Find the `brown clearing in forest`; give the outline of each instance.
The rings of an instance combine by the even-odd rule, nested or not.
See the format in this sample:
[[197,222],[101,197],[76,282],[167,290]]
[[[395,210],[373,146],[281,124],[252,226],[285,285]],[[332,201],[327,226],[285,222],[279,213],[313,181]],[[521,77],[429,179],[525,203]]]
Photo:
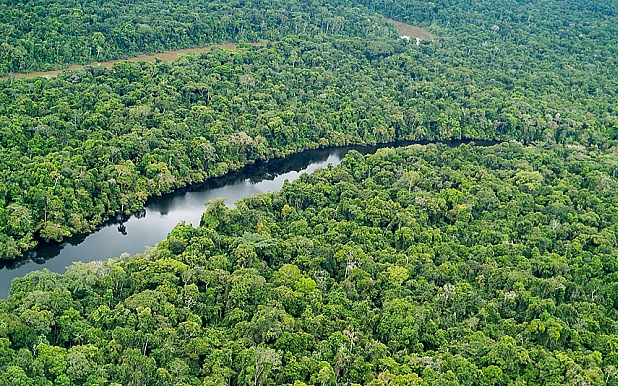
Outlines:
[[422,28],[401,22],[386,18],[386,20],[394,24],[397,28],[399,36],[408,36],[411,38],[419,38],[423,40],[432,40],[439,37],[438,36]]
[[[192,53],[205,53],[210,51],[212,47],[218,47],[225,50],[233,50],[237,48],[237,43],[226,43],[222,44],[214,44],[203,47],[164,51],[164,52],[146,55],[142,54],[131,58],[114,60],[105,62],[94,62],[84,65],[72,65],[64,69],[47,71],[38,71],[27,73],[15,73],[11,74],[15,79],[19,78],[30,79],[38,77],[52,78],[58,76],[62,71],[71,70],[78,70],[88,66],[96,67],[99,66],[111,69],[114,64],[125,62],[155,62],[156,59],[167,62],[173,61],[184,55]],[[386,18],[386,20],[394,24],[397,28],[399,36],[408,36],[411,38],[419,38],[423,40],[431,40],[439,37],[422,28],[401,22]],[[266,44],[263,41],[258,43],[248,43],[254,46],[260,46]],[[8,76],[0,77],[0,81],[8,80]]]
[[[169,62],[176,60],[181,56],[193,53],[205,53],[210,51],[212,47],[218,47],[225,50],[233,50],[237,48],[237,43],[226,43],[224,44],[215,44],[203,47],[165,51],[160,53],[151,54],[147,55],[143,54],[131,58],[114,60],[105,62],[95,62],[84,65],[72,65],[64,69],[47,71],[39,71],[27,73],[15,73],[11,74],[15,79],[19,78],[30,79],[38,77],[44,77],[49,79],[57,76],[62,72],[68,70],[78,70],[87,66],[96,67],[104,67],[110,70],[114,64],[125,62],[139,62],[141,61],[154,63],[157,58],[162,61]],[[258,43],[247,43],[253,46],[261,46],[267,42],[260,42]],[[0,77],[0,81],[8,80],[7,76]]]

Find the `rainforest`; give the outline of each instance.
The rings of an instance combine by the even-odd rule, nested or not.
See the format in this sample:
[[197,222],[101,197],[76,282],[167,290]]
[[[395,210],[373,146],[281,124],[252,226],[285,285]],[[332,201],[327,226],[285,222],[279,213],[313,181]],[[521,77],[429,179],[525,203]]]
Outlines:
[[[0,6],[0,141],[0,260],[18,260],[37,246],[92,232],[112,217],[139,212],[149,200],[250,165],[312,149],[407,140],[437,143],[381,149],[368,156],[351,150],[340,163],[285,183],[280,191],[244,198],[231,210],[221,198],[206,202],[199,226],[181,222],[158,245],[139,254],[90,263],[74,263],[63,273],[35,271],[13,281],[8,298],[0,301],[0,384],[5,385],[475,385],[618,385],[618,146],[618,3],[608,0],[582,4],[558,0],[456,1],[381,0],[288,2],[179,0],[149,2],[8,0]],[[198,49],[215,44],[226,44],[170,60],[104,62],[177,49]],[[492,141],[493,146],[445,146],[440,140]],[[79,63],[85,67],[31,78],[20,76],[33,71],[59,70]]]

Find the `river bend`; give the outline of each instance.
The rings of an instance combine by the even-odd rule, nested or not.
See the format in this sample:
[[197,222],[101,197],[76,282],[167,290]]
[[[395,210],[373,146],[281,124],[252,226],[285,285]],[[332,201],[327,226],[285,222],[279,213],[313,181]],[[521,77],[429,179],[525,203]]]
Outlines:
[[[92,233],[73,237],[60,244],[43,245],[28,254],[26,258],[16,261],[4,262],[0,267],[0,298],[7,298],[12,279],[23,276],[34,270],[46,268],[54,272],[64,273],[68,265],[78,261],[85,262],[105,260],[125,254],[134,254],[143,252],[146,247],[155,245],[166,238],[175,225],[182,221],[198,226],[204,209],[204,203],[219,196],[225,198],[228,206],[233,207],[236,201],[253,194],[261,194],[281,189],[285,180],[293,181],[304,173],[310,173],[329,164],[338,165],[349,150],[354,149],[364,154],[374,153],[378,148],[405,146],[413,142],[401,141],[377,146],[353,146],[338,148],[310,150],[281,159],[276,159],[266,162],[259,162],[222,177],[214,178],[207,181],[164,196],[151,199],[142,212],[125,217],[119,217],[108,222]],[[448,141],[447,146],[458,146],[462,141]],[[489,144],[476,142],[480,145]]]

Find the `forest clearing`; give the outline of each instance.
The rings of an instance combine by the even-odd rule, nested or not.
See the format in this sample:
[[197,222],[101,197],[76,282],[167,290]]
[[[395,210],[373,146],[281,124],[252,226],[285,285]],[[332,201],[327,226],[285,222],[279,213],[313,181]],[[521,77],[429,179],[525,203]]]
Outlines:
[[396,26],[399,36],[408,36],[412,38],[418,38],[422,40],[432,40],[440,37],[423,28],[405,23],[387,18],[385,19],[390,22]]
[[[202,47],[189,48],[174,50],[168,50],[153,54],[141,54],[137,56],[129,58],[98,62],[94,62],[83,65],[79,64],[72,65],[64,69],[45,71],[37,71],[26,73],[11,73],[12,78],[34,79],[32,78],[43,77],[50,79],[56,77],[64,71],[80,70],[86,67],[104,67],[110,70],[116,63],[131,62],[137,63],[142,62],[154,63],[158,60],[165,62],[172,62],[184,55],[205,53],[209,52],[212,48],[217,47],[224,50],[235,50],[239,43],[224,43],[222,44],[213,44]],[[263,41],[256,43],[241,43],[255,46],[260,46],[266,43]],[[0,81],[8,80],[8,76],[0,77]]]

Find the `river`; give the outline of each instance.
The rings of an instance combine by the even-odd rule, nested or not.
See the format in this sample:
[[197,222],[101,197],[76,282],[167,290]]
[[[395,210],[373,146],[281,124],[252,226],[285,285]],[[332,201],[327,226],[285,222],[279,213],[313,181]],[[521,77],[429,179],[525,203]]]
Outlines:
[[[228,206],[233,207],[236,201],[253,194],[261,194],[281,189],[285,180],[293,181],[304,173],[310,173],[329,164],[337,165],[349,150],[354,149],[363,154],[370,154],[383,147],[400,147],[413,143],[406,140],[377,146],[354,146],[306,151],[281,159],[274,159],[267,162],[259,162],[222,177],[214,178],[207,181],[149,201],[143,211],[127,217],[120,217],[108,222],[94,232],[87,235],[75,236],[60,244],[43,245],[31,252],[22,260],[7,262],[0,265],[0,298],[7,298],[12,279],[23,276],[34,270],[46,268],[54,272],[64,273],[68,265],[78,261],[87,262],[107,259],[125,254],[142,253],[146,247],[155,245],[165,238],[178,222],[184,221],[195,226],[199,225],[205,202],[218,197],[224,197]],[[458,146],[463,141],[447,141],[448,146]],[[488,145],[490,142],[476,141],[476,145]]]

